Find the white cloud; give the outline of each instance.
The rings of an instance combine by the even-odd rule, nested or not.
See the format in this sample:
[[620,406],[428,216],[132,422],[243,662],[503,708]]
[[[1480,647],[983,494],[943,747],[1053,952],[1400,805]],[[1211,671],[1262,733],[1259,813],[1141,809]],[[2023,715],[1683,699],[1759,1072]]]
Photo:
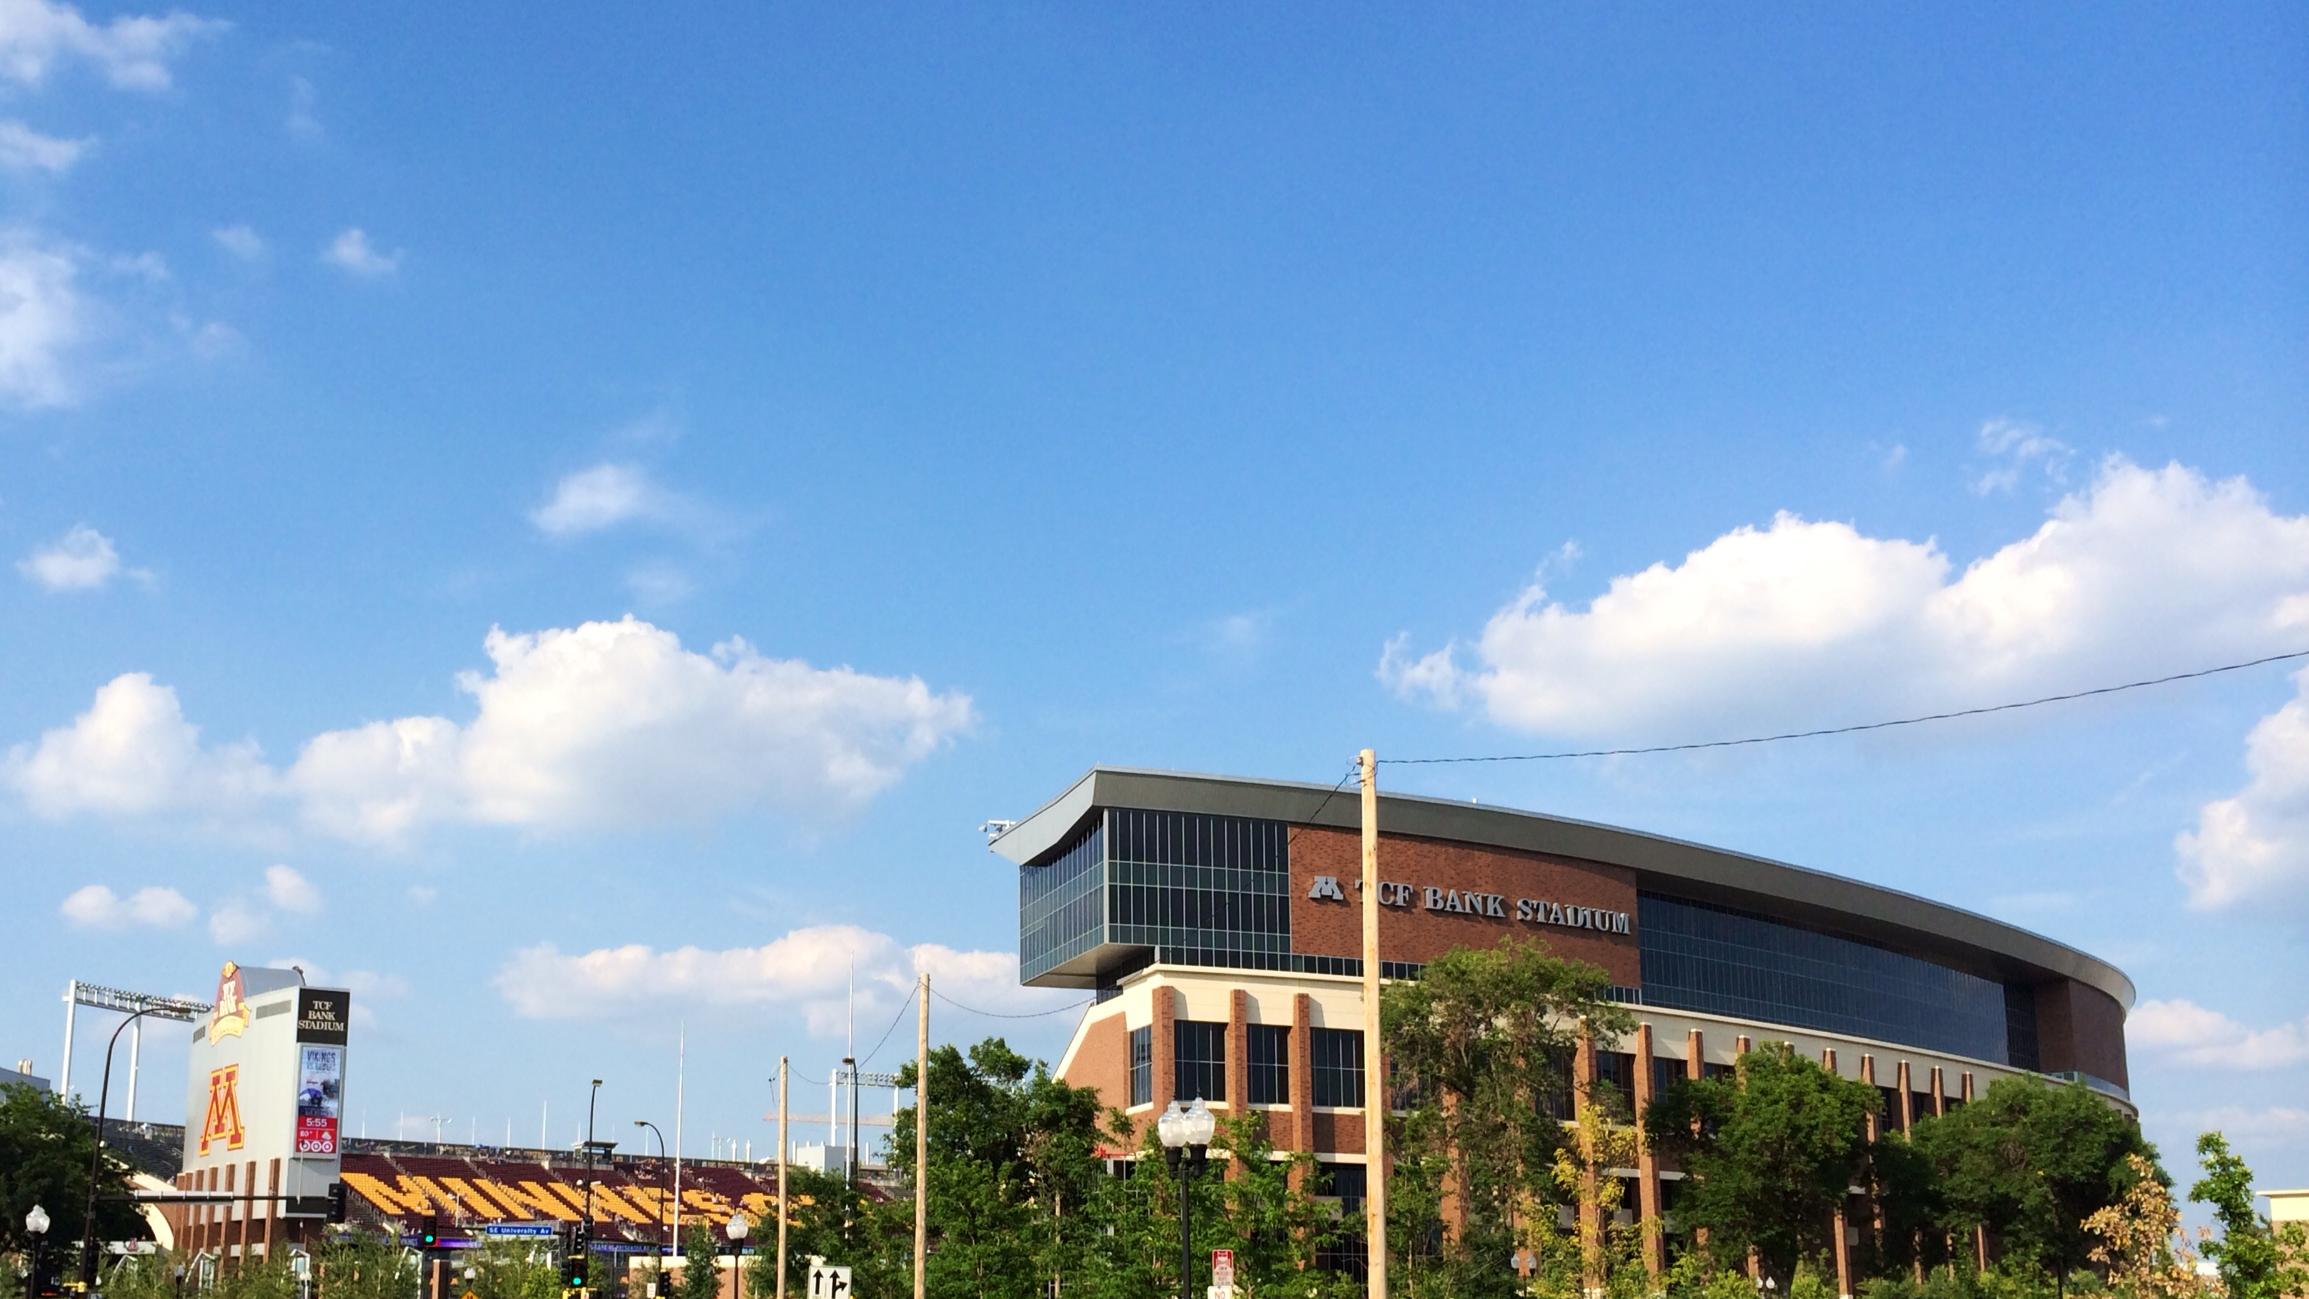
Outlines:
[[1871,538],[1849,524],[1778,515],[1767,529],[1737,528],[1671,564],[1616,578],[1583,610],[1553,600],[1537,581],[1492,616],[1476,643],[1414,655],[1400,636],[1384,649],[1378,674],[1404,696],[1479,707],[1496,723],[1521,731],[1627,741],[1705,739],[1756,730],[1869,721],[1899,713],[1988,703],[2291,648],[2309,621],[2309,517],[2277,515],[2244,479],[2213,481],[2184,466],[2149,469],[2112,457],[2087,488],[2059,500],[2039,529],[1952,574],[1953,563],[1934,541]]
[[211,232],[211,236],[218,245],[232,256],[244,261],[253,261],[262,258],[267,250],[266,241],[248,224],[236,224],[231,226],[215,228]]
[[482,823],[552,830],[668,823],[756,809],[834,818],[854,813],[972,725],[975,715],[967,694],[934,692],[918,678],[880,676],[768,657],[732,638],[704,654],[684,650],[673,634],[631,617],[518,636],[493,629],[484,642],[493,670],[460,674],[459,687],[476,702],[469,723],[419,715],[315,735],[285,771],[265,765],[252,744],[204,748],[171,689],[140,673],[124,674],[99,689],[88,713],[7,753],[0,780],[40,816],[244,811],[285,798],[318,830],[356,840],[389,843],[436,822]]
[[2309,1062],[2309,1018],[2263,1030],[2254,1030],[2224,1014],[2183,999],[2143,1001],[2127,1019],[2126,1038],[2134,1047],[2171,1058],[2183,1064],[2212,1068],[2255,1070],[2288,1068]]
[[406,896],[414,904],[420,906],[430,906],[438,899],[439,891],[434,885],[414,884],[407,887]]
[[2200,810],[2197,828],[2177,835],[2178,872],[2194,908],[2210,910],[2257,903],[2297,903],[2309,897],[2309,669],[2296,675],[2297,696],[2255,725],[2246,740],[2247,785],[2235,795],[2206,803]]
[[319,911],[321,900],[319,890],[303,875],[289,866],[277,864],[267,868],[265,872],[265,887],[267,900],[278,910],[307,914]]
[[251,744],[203,748],[198,728],[186,721],[172,688],[156,684],[147,673],[122,674],[98,689],[89,709],[67,726],[45,732],[36,744],[15,745],[0,764],[0,784],[13,789],[36,815],[56,819],[75,814],[132,815],[180,809],[214,812],[244,804],[269,788],[274,780]]
[[1980,452],[2001,462],[1983,473],[1973,482],[1974,493],[1982,495],[2013,490],[2029,466],[2039,467],[2052,482],[2066,482],[2067,471],[2074,458],[2073,448],[2047,435],[2035,424],[2007,418],[1986,420],[1977,434]]
[[103,25],[88,22],[74,6],[42,0],[0,0],[0,76],[25,85],[42,84],[54,63],[70,59],[84,60],[98,68],[115,87],[144,91],[167,90],[172,81],[169,64],[198,38],[225,30],[228,23],[175,12],[160,17],[122,15]]
[[364,229],[350,227],[343,231],[323,250],[322,260],[358,277],[376,278],[391,274],[398,269],[403,254],[401,250],[385,253],[373,248]]
[[0,120],[0,167],[21,171],[42,171],[58,173],[69,169],[94,145],[91,139],[71,139],[46,135],[15,119]]
[[604,463],[567,474],[556,483],[550,499],[528,516],[539,532],[556,538],[582,535],[631,522],[679,523],[695,512],[694,504],[658,485],[645,469],[632,464]]
[[34,552],[16,565],[19,572],[41,587],[56,592],[102,588],[123,571],[115,544],[100,532],[84,524],[74,526],[55,542]]
[[2269,1147],[2287,1147],[2299,1143],[2309,1143],[2309,1109],[2290,1106],[2254,1107],[2231,1105],[2176,1115],[2181,1130],[2192,1132],[2219,1131],[2234,1142],[2257,1144]]
[[21,231],[0,236],[0,398],[28,408],[69,406],[78,394],[67,365],[87,338],[90,308],[78,285],[79,259],[70,248],[47,244]]
[[352,1022],[365,1028],[377,1024],[374,1002],[400,1000],[408,995],[409,983],[401,976],[393,973],[356,969],[339,970],[299,955],[273,957],[264,963],[267,968],[301,970],[307,986],[344,989],[352,993]]
[[234,899],[211,908],[209,926],[213,941],[221,945],[232,945],[247,941],[265,932],[270,926],[270,916],[244,901]]
[[91,884],[76,890],[65,898],[58,911],[75,925],[97,928],[143,927],[174,928],[189,922],[198,913],[195,905],[173,888],[149,886],[137,890],[124,899],[103,884]]
[[630,617],[520,636],[493,629],[484,643],[495,671],[462,674],[459,686],[477,702],[477,715],[465,727],[436,717],[405,718],[317,736],[288,774],[317,825],[354,838],[391,839],[426,821],[448,818],[546,828],[640,824],[692,819],[753,807],[844,814],[857,810],[970,725],[974,713],[967,695],[934,693],[917,678],[891,678],[764,657],[740,639],[724,642],[705,655],[684,650],[671,633]]
[[637,944],[566,955],[549,943],[519,951],[496,975],[496,987],[520,1015],[541,1020],[653,1013],[676,1006],[774,1006],[800,1008],[812,1032],[829,1037],[843,1033],[854,964],[860,1029],[878,1015],[888,1016],[908,994],[918,972],[929,971],[935,989],[963,1004],[1003,1012],[1048,1009],[1080,995],[1018,986],[1015,952],[961,951],[934,944],[903,946],[888,935],[847,924],[798,928],[761,947],[659,949]]

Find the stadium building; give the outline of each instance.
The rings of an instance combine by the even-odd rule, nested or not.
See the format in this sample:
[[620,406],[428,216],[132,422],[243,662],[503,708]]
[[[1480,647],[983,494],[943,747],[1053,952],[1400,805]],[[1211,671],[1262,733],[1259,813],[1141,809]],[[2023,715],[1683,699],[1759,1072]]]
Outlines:
[[[2135,990],[2123,972],[2074,948],[1971,912],[1840,876],[1644,833],[1534,813],[1414,796],[1379,798],[1382,976],[1410,977],[1440,952],[1520,935],[1603,969],[1641,1026],[1623,1042],[1583,1045],[1573,1068],[1579,1078],[1610,1083],[1640,1109],[1669,1081],[1718,1074],[1758,1041],[1781,1042],[1883,1092],[1881,1123],[1902,1128],[1965,1103],[1998,1078],[2027,1073],[2085,1083],[2130,1113],[2123,1027]],[[1204,1098],[1215,1110],[1261,1112],[1276,1149],[1312,1153],[1332,1194],[1359,1198],[1364,1169],[1359,798],[1353,789],[1099,767],[992,841],[1019,869],[1019,954],[1024,984],[1095,990],[1060,1063],[1060,1076],[1149,1121],[1175,1098]],[[1671,1212],[1680,1174],[1645,1152],[1623,1202],[1648,1218]],[[1867,1206],[1853,1204],[1839,1242],[1855,1245]],[[1841,1293],[1851,1294],[1848,1248],[1838,1249]]]

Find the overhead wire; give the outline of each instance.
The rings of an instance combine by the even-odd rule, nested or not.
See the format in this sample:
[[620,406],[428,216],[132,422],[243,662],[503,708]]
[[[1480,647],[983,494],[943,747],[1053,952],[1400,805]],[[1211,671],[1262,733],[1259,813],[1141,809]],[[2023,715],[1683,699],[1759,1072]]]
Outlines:
[[1416,765],[1532,761],[1627,756],[1728,748],[1859,733],[2007,712],[2203,678],[2289,660],[2309,658],[2309,650],[2300,650],[2168,675],[2023,700],[1865,723],[1724,740],[1648,746],[1536,753],[1399,758],[1381,758],[1379,762],[1392,765]]
[[908,996],[901,1004],[885,1032],[872,1050],[860,1059],[858,1068],[863,1069],[864,1065],[871,1062],[887,1042],[902,1018],[906,1009],[914,1000],[915,990],[910,990]]
[[934,997],[965,1012],[998,1019],[1030,1019],[1046,1017],[1091,1004],[1094,998],[1076,1002],[1070,1002],[1047,1010],[1028,1012],[1001,1012],[986,1010],[968,1005],[948,996],[933,985],[931,990]]

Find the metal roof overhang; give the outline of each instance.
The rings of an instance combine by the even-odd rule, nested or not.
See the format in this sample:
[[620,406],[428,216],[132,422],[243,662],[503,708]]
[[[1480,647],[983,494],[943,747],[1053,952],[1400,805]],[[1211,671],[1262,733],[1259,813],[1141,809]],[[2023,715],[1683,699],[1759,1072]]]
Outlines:
[[[1381,794],[1380,820],[1386,834],[1486,845],[1621,866],[1635,871],[1639,888],[1781,917],[1922,955],[1991,977],[2067,977],[2107,993],[2129,1011],[2137,992],[2122,970],[2068,945],[1990,918],[1905,892],[1777,861],[1611,826],[1536,813],[1414,795]],[[1356,830],[1361,820],[1355,791],[1313,784],[1100,766],[1091,769],[1060,795],[995,838],[989,847],[1022,867],[1070,840],[1098,807],[1122,807],[1249,817]]]

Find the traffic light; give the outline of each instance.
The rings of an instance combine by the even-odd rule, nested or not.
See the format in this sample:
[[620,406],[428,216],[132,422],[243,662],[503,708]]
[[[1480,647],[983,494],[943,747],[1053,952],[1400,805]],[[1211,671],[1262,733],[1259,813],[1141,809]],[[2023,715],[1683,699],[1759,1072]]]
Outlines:
[[431,1250],[437,1246],[439,1238],[439,1219],[437,1215],[425,1215],[420,1221],[420,1248]]
[[563,1259],[561,1274],[563,1287],[570,1289],[583,1289],[587,1283],[589,1242],[581,1235]]
[[328,1208],[328,1222],[333,1223],[345,1223],[348,1215],[348,1191],[345,1183],[340,1180],[330,1183],[327,1194]]

